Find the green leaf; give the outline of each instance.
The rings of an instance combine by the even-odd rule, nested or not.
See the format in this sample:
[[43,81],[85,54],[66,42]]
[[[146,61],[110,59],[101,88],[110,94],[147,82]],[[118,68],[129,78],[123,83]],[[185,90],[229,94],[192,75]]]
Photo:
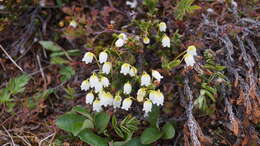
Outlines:
[[83,124],[82,128],[80,129],[85,129],[85,128],[89,129],[93,129],[94,128],[94,124],[92,120],[88,119],[86,119]]
[[64,59],[60,57],[51,57],[51,64],[65,64],[69,63],[69,61]]
[[42,46],[44,48],[53,52],[63,51],[62,50],[62,48],[60,46],[55,43],[51,41],[39,41],[39,42]]
[[166,139],[170,139],[174,137],[175,135],[175,130],[172,124],[168,122],[163,126],[162,130],[163,134],[162,138]]
[[75,72],[73,68],[69,66],[65,66],[67,67],[62,67],[60,71],[58,72],[62,75],[61,80],[63,82],[64,82],[68,80],[74,75],[75,75]]
[[151,128],[146,128],[142,134],[141,137],[141,143],[144,144],[150,144],[156,141],[161,138],[162,134],[157,128],[155,128],[149,127]]
[[91,145],[96,146],[107,146],[108,144],[107,145],[107,140],[93,133],[91,130],[87,129],[79,133],[79,135],[78,135],[81,140]]
[[1,89],[0,92],[0,103],[4,103],[13,101],[14,100],[10,98],[11,96],[11,95],[7,88],[3,88],[5,89]]
[[72,108],[72,111],[74,111],[84,116],[93,121],[93,118],[89,111],[87,109],[80,106],[76,106]]
[[16,94],[24,91],[25,87],[24,86],[29,82],[30,78],[30,76],[25,74],[18,77],[14,78],[13,78],[10,80],[7,86],[7,88],[10,92],[12,94]]
[[99,129],[99,132],[97,133],[102,133],[106,128],[108,125],[110,119],[110,115],[108,113],[104,112],[100,112],[96,114],[95,119],[95,128]]
[[127,142],[124,146],[152,146],[149,144],[142,144],[140,138],[138,137],[139,138],[134,138]]
[[75,89],[68,86],[69,87],[65,88],[64,89],[66,93],[65,98],[69,99],[73,99],[77,96],[75,96],[76,92]]
[[160,110],[158,106],[154,105],[152,106],[152,110],[148,115],[148,120],[151,126],[155,128],[158,128],[158,122]]
[[85,119],[85,117],[77,114],[75,113],[66,113],[63,115],[58,117],[57,121],[56,119],[56,124],[59,128],[64,130],[68,132],[70,132],[75,136],[76,136],[83,130],[82,127],[86,125],[84,125]]

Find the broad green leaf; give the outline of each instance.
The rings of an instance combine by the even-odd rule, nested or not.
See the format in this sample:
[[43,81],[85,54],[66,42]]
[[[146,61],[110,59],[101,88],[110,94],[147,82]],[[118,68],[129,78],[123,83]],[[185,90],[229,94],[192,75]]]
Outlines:
[[105,130],[108,125],[110,119],[110,115],[108,113],[104,112],[100,112],[96,114],[95,119],[95,129],[96,127],[99,131],[99,133],[101,133]]
[[62,67],[60,71],[58,72],[62,75],[61,78],[62,83],[63,82],[69,80],[74,74],[75,76],[75,72],[73,68],[69,66],[64,67],[66,66]]
[[167,123],[163,126],[162,130],[163,134],[162,138],[166,139],[170,139],[174,137],[175,133],[175,130],[172,124],[171,123]]
[[72,111],[74,111],[84,116],[93,121],[93,118],[91,114],[87,109],[80,106],[76,106],[72,108]]
[[83,130],[83,131],[79,133],[78,137],[83,141],[91,145],[96,146],[108,146],[107,141],[107,140],[95,134],[90,130],[88,129],[87,129]]
[[148,115],[148,120],[152,128],[153,127],[158,128],[158,122],[160,110],[158,106],[154,105],[152,106],[152,110]]
[[156,128],[155,128],[149,127],[151,128],[146,128],[142,134],[141,137],[141,143],[144,144],[150,144],[160,139],[162,135],[162,133]]
[[0,103],[4,103],[13,101],[12,97],[11,99],[10,96],[11,98],[11,93],[9,92],[7,88],[3,88],[5,89],[1,89],[0,92]]
[[140,138],[138,137],[136,138],[134,138],[127,142],[124,146],[152,146],[149,144],[142,144]]
[[24,91],[25,87],[24,86],[29,82],[30,78],[30,76],[25,74],[23,75],[22,75],[18,77],[14,78],[10,80],[7,86],[8,90],[12,93],[10,94],[16,94]]
[[84,126],[84,122],[86,118],[83,116],[79,115],[75,113],[66,113],[63,115],[58,117],[57,121],[56,119],[56,124],[59,128],[64,130],[68,132],[70,132],[75,136],[76,136],[83,130],[82,127]]
[[48,50],[52,51],[53,52],[62,51],[61,47],[55,43],[51,41],[39,41],[39,42],[42,46],[43,47]]
[[60,57],[51,57],[51,64],[65,64],[69,63],[69,61],[64,59]]
[[94,124],[92,120],[88,119],[86,119],[83,124],[82,129],[81,127],[82,130],[86,128],[89,129],[93,129],[94,128]]

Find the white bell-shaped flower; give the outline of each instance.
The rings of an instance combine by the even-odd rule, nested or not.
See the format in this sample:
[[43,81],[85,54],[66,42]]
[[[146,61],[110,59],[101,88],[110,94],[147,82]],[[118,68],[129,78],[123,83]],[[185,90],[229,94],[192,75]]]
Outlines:
[[109,74],[112,67],[112,64],[109,62],[105,62],[102,67],[102,72],[106,74]]
[[127,36],[123,33],[121,33],[118,37],[118,39],[115,43],[116,48],[117,47],[121,47],[125,44],[127,40]]
[[81,90],[87,91],[90,87],[90,84],[88,80],[84,80],[81,84],[80,88],[81,86]]
[[129,74],[132,78],[133,77],[137,75],[137,69],[135,67],[131,66],[131,68],[129,72]]
[[166,35],[164,35],[161,42],[162,42],[162,46],[165,47],[171,48],[170,47],[170,38]]
[[141,86],[149,86],[151,83],[151,79],[150,75],[145,72],[144,72],[141,77]]
[[150,101],[149,99],[145,101],[143,105],[143,111],[145,112],[144,116],[146,117],[148,114],[148,113],[152,111],[152,104],[151,99]]
[[116,95],[113,101],[113,107],[116,108],[120,108],[122,100],[121,96],[117,95],[117,97]]
[[159,28],[160,32],[166,32],[167,27],[165,22],[160,22],[159,24]]
[[101,64],[107,61],[108,55],[105,51],[104,51],[100,53],[99,56],[99,61]]
[[102,111],[102,107],[100,103],[100,100],[96,99],[93,103],[93,111],[98,112]]
[[121,39],[118,39],[115,43],[116,48],[117,47],[121,47],[125,44],[125,40]]
[[101,106],[107,107],[106,106],[114,104],[113,103],[113,97],[111,93],[110,92],[106,92],[102,91],[99,95],[100,101]]
[[130,73],[130,69],[131,65],[127,63],[124,63],[121,67],[120,73],[123,73],[121,74],[126,75]]
[[95,55],[93,54],[94,53],[89,52],[85,53],[85,54],[82,60],[84,62],[87,64],[92,62]]
[[147,36],[143,38],[143,43],[145,44],[149,44],[150,42],[150,40]]
[[123,92],[125,94],[130,94],[132,89],[132,87],[130,83],[128,81],[126,84],[125,82],[123,89],[124,89]]
[[125,99],[124,98],[122,105],[122,107],[121,108],[125,110],[129,110],[130,106],[131,108],[132,103],[132,99],[131,98],[133,97],[129,97]]
[[152,75],[156,80],[160,81],[163,77],[158,71],[154,70],[152,70]]
[[146,88],[140,88],[137,92],[137,100],[138,102],[142,102],[146,94]]
[[86,104],[92,104],[92,103],[94,99],[94,94],[91,92],[89,92],[86,96],[85,100]]
[[195,62],[194,56],[193,56],[190,54],[185,54],[184,56],[184,60],[187,66],[194,66]]
[[162,93],[161,94],[160,90],[154,91],[156,90],[152,90],[149,94],[149,98],[153,103],[154,104],[159,105],[157,106],[162,105],[163,105],[164,101],[164,97]]
[[108,87],[110,84],[109,79],[106,77],[102,76],[101,79],[101,80],[103,87]]
[[78,27],[77,26],[77,22],[74,20],[70,21],[69,27],[70,26],[74,28]]
[[192,46],[189,46],[187,50],[187,54],[189,54],[193,56],[196,56],[197,55],[196,48],[193,44]]
[[99,78],[94,74],[92,74],[89,79],[90,87],[94,88],[96,84],[100,83],[99,82]]
[[103,83],[100,81],[96,83],[94,87],[96,93],[101,92],[103,89]]

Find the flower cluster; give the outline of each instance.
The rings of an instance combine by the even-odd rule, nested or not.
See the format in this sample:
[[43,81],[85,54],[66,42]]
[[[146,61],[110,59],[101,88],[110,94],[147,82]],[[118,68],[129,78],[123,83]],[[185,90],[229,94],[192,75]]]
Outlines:
[[187,50],[185,51],[187,51],[185,55],[184,56],[184,60],[187,66],[193,66],[195,63],[195,59],[193,58],[197,55],[196,51],[196,47],[192,45],[193,46],[189,46]]
[[[164,101],[164,96],[159,89],[157,90],[154,88],[157,86],[153,86],[153,79],[158,81],[159,83],[163,77],[158,71],[152,69],[151,76],[146,72],[143,72],[140,77],[137,74],[137,69],[133,66],[127,63],[122,63],[119,73],[124,76],[128,76],[128,75],[132,78],[136,79],[140,79],[140,88],[137,93],[133,93],[133,89],[130,81],[125,82],[120,90],[117,91],[114,96],[109,89],[110,83],[109,79],[105,76],[111,74],[112,67],[112,63],[108,61],[108,55],[106,51],[104,51],[99,54],[99,59],[91,52],[86,52],[82,60],[84,62],[87,64],[92,63],[94,59],[102,65],[102,68],[100,65],[100,72],[92,74],[88,79],[84,80],[81,84],[81,90],[88,91],[86,98],[86,104],[93,104],[93,111],[99,112],[103,110],[103,107],[111,106],[114,108],[120,108],[126,110],[130,110],[133,101],[143,102],[143,109],[145,116],[152,110],[152,104],[159,106],[163,105]],[[125,41],[123,35],[116,41]]]

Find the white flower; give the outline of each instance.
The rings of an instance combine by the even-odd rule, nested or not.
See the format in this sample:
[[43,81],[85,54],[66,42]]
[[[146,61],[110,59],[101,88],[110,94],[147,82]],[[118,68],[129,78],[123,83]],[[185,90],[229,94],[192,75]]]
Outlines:
[[105,51],[104,51],[100,53],[99,56],[99,61],[101,64],[107,61],[108,55]]
[[94,88],[96,84],[100,83],[99,82],[99,78],[94,74],[92,74],[89,79],[90,87]]
[[87,103],[85,104],[92,104],[93,100],[94,100],[94,96],[92,92],[89,92],[86,96],[85,102]]
[[118,39],[115,43],[115,46],[118,47],[122,47],[125,43],[126,42],[122,39]]
[[120,33],[118,37],[119,39],[123,39],[125,41],[128,39],[126,35],[124,33]]
[[127,3],[125,4],[130,6],[130,8],[135,8],[137,5],[137,0],[133,0],[133,2],[129,1],[125,2]]
[[150,40],[147,36],[143,38],[143,43],[145,44],[149,44],[150,42]]
[[87,54],[86,52],[82,60],[82,61],[86,63],[86,64],[91,63],[95,55],[92,53],[91,52],[87,52]]
[[78,27],[77,26],[77,22],[74,20],[70,21],[69,27],[70,26],[74,28]]
[[152,104],[151,100],[146,100],[143,105],[143,111],[145,112],[144,116],[146,117],[148,114],[148,113],[152,111]]
[[159,28],[160,32],[166,32],[166,29],[167,27],[165,22],[160,22],[159,24]]
[[164,47],[168,47],[169,49],[170,45],[170,38],[166,35],[164,35],[161,42],[162,42],[162,46]]
[[121,74],[126,75],[130,73],[130,64],[124,63],[121,67],[120,73],[123,73]]
[[129,75],[132,77],[136,76],[137,72],[137,69],[135,67],[131,66],[131,68],[129,72]]
[[151,79],[150,75],[145,72],[144,72],[141,77],[141,86],[149,86],[151,83]]
[[81,86],[81,90],[87,91],[90,87],[90,84],[88,80],[84,80],[81,84],[80,88]]
[[123,93],[126,94],[130,94],[132,89],[132,87],[130,83],[128,81],[126,84],[125,82],[123,89],[124,89]]
[[97,93],[103,90],[103,83],[101,82],[97,82],[94,87],[96,93]]
[[127,97],[129,98],[124,99],[122,105],[122,107],[121,108],[125,110],[128,110],[131,106],[132,102],[131,97]]
[[189,54],[185,54],[184,56],[184,60],[187,66],[192,66],[196,63],[195,62],[194,56],[193,56]]
[[162,93],[158,90],[159,91],[152,90],[149,95],[149,99],[154,103],[152,104],[155,104],[159,106],[159,105],[163,105],[164,101],[164,97]]
[[101,82],[104,87],[108,87],[110,84],[109,80],[107,79],[109,78],[107,78],[103,76],[102,78],[101,76]]
[[140,88],[137,92],[137,100],[138,102],[142,102],[146,94],[146,88]]
[[156,80],[160,81],[163,77],[158,71],[154,70],[152,70],[152,75]]
[[103,105],[105,107],[109,105],[112,105],[113,103],[113,97],[111,93],[102,91],[99,95],[101,107]]
[[121,33],[118,37],[118,39],[115,43],[116,47],[121,47],[125,44],[127,40],[127,36],[123,33]]
[[122,99],[121,96],[117,95],[117,97],[116,95],[113,101],[113,107],[116,108],[120,108]]
[[187,54],[189,54],[193,56],[196,56],[197,55],[196,51],[196,47],[193,45],[191,46],[189,46],[187,50]]
[[105,62],[102,67],[102,72],[106,74],[109,74],[112,66],[113,65],[109,62]]
[[102,107],[100,103],[100,100],[96,99],[93,103],[93,111],[100,112],[102,109]]

